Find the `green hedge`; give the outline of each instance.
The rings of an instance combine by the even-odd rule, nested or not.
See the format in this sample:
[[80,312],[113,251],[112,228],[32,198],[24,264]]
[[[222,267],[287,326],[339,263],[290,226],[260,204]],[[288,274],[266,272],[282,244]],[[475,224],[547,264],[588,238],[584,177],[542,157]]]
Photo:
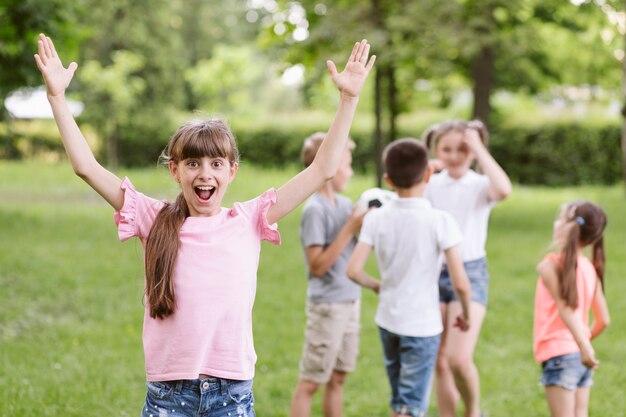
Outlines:
[[614,184],[622,179],[622,170],[621,132],[619,125],[597,126],[574,123],[560,123],[528,128],[513,126],[493,129],[490,150],[495,159],[500,163],[513,181],[521,184],[566,185],[593,184]]
[[[492,129],[490,147],[492,153],[514,182],[524,184],[539,184],[552,186],[586,184],[612,184],[622,180],[622,154],[620,142],[620,126],[616,124],[599,126],[591,124],[559,122],[532,127],[502,125]],[[307,122],[277,123],[273,125],[267,123],[234,122],[232,126],[239,144],[242,162],[264,166],[281,167],[299,162],[299,154],[303,139],[315,131],[327,128],[322,123],[323,118]],[[145,120],[138,120],[120,135],[125,139],[119,145],[120,163],[131,166],[154,164],[160,152],[175,128],[171,118],[163,118],[156,123]],[[31,129],[25,128],[7,130],[6,125],[0,124],[0,158],[18,159],[35,157],[42,154],[64,153],[55,127]],[[357,144],[353,157],[354,169],[363,172],[373,172],[374,160],[372,129],[368,126],[354,125],[350,135]],[[419,136],[421,130],[415,129],[411,132],[399,132],[399,136]]]

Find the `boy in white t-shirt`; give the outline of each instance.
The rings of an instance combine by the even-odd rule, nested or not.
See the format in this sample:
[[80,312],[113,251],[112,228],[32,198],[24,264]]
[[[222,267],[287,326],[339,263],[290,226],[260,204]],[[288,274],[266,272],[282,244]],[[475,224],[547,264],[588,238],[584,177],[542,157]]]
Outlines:
[[[393,416],[424,416],[427,411],[432,377],[443,327],[439,304],[438,284],[443,252],[451,275],[453,286],[462,304],[462,314],[457,317],[455,325],[466,331],[469,327],[470,285],[458,252],[458,246],[463,238],[451,214],[434,208],[422,197],[432,171],[428,164],[428,151],[417,139],[399,139],[386,146],[383,155],[386,182],[398,193],[398,199],[368,213],[364,220],[358,243],[348,264],[348,276],[360,285],[374,289],[379,288],[379,303],[375,319],[378,326],[383,347],[384,360],[391,387]],[[372,278],[363,269],[372,248],[375,252],[382,282]]]

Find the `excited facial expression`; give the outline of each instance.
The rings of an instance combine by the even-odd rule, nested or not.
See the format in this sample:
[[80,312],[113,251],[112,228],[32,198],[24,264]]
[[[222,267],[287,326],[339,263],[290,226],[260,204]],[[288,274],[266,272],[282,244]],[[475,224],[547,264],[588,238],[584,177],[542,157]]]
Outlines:
[[470,168],[474,156],[465,142],[464,137],[464,132],[452,130],[440,137],[436,145],[435,150],[436,158],[442,161],[451,176],[457,178],[465,174]]
[[183,159],[177,163],[169,162],[169,169],[175,180],[181,184],[183,194],[188,206],[191,216],[204,217],[216,215],[221,211],[222,200],[229,185],[235,177],[238,167],[237,163],[232,164],[225,158],[220,157],[216,158],[205,156],[204,157]]

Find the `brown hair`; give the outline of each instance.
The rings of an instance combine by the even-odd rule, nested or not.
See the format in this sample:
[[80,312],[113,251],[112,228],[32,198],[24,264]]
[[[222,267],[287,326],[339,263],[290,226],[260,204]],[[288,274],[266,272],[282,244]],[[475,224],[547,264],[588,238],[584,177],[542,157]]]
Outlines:
[[[301,161],[305,167],[308,167],[313,161],[326,135],[326,132],[316,132],[304,139],[303,145],[301,151],[300,157]],[[355,142],[348,138],[347,148],[350,152],[354,150],[356,146]]]
[[409,188],[422,180],[428,163],[428,150],[419,140],[412,138],[402,138],[394,141],[387,145],[383,152],[383,162],[385,169],[385,173],[394,185],[400,188]]
[[578,247],[592,245],[592,261],[603,291],[604,289],[604,278],[605,256],[603,244],[603,233],[607,223],[606,213],[598,206],[588,201],[579,201],[570,203],[563,207],[562,211],[565,215],[565,225],[564,229],[565,241],[561,249],[561,267],[558,274],[559,294],[568,306],[575,309],[578,305],[578,298],[576,281],[577,253]]
[[485,125],[479,120],[464,121],[462,120],[449,120],[431,126],[426,130],[422,136],[422,140],[426,144],[427,148],[434,152],[440,138],[451,131],[462,132],[469,128],[475,129],[478,132],[482,142],[486,147],[488,145],[489,135],[488,131]]
[[[190,213],[182,191],[174,202],[165,204],[156,217],[147,239],[145,252],[146,295],[151,318],[165,318],[174,312],[176,301],[174,290],[173,275],[179,247],[179,236],[180,228]],[[225,122],[219,119],[204,120],[191,120],[184,123],[172,136],[161,156],[160,161],[167,164],[171,161],[177,163],[188,158],[198,158],[206,156],[214,158],[219,157],[228,159],[231,165],[239,162],[239,156],[234,136]]]

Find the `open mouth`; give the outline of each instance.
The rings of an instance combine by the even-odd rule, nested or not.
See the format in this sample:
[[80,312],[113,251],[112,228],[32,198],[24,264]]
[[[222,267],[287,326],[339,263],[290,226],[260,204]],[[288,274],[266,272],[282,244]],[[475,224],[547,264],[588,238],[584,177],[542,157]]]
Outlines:
[[211,197],[215,191],[215,187],[213,186],[195,186],[194,190],[199,199],[203,201],[208,201]]

